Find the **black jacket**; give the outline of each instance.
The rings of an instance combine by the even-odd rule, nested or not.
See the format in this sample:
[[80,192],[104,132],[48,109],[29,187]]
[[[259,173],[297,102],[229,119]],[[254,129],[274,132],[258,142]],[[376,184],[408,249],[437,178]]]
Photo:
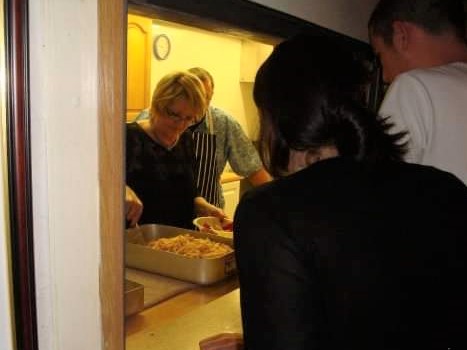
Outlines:
[[451,174],[430,167],[394,162],[371,164],[338,158],[319,162],[302,171],[259,188],[244,195],[235,214],[235,245],[240,284],[242,316],[246,349],[340,349],[372,350],[387,349],[465,349],[467,333],[467,187]]

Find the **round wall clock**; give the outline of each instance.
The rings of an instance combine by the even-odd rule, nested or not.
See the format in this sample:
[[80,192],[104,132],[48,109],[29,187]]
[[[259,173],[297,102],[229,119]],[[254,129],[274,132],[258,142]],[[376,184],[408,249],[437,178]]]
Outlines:
[[164,60],[167,59],[170,53],[171,49],[171,45],[170,38],[165,34],[159,34],[154,38],[153,45],[153,51],[156,58],[160,60]]

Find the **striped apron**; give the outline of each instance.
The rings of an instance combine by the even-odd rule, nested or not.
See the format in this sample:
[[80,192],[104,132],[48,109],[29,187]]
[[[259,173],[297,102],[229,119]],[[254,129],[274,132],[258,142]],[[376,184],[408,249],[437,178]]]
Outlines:
[[219,170],[217,169],[216,154],[216,136],[214,135],[212,118],[209,108],[206,117],[208,133],[193,132],[193,137],[195,148],[196,164],[195,175],[197,183],[197,188],[201,196],[205,198],[210,203],[220,208],[220,188],[218,179]]

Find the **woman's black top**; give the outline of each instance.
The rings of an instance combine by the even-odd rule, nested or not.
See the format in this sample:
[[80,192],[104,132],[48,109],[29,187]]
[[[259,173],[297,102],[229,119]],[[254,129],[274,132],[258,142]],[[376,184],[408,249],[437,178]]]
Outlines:
[[235,215],[234,238],[239,275],[243,326],[246,349],[290,350],[321,349],[349,350],[438,349],[467,349],[467,187],[453,175],[430,167],[404,163],[371,164],[336,158],[319,162],[304,170],[246,193],[242,198]]
[[134,191],[143,203],[143,211],[139,224],[154,223],[193,229],[192,221],[194,217],[194,198],[198,195],[194,179],[194,168],[195,160],[192,137],[189,131],[182,134],[177,144],[172,149],[167,149],[156,142],[136,123],[127,124],[126,151],[126,182]]

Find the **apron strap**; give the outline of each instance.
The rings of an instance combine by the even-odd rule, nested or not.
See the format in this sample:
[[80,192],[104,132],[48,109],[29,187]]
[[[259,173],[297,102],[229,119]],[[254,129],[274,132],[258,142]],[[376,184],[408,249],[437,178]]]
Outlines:
[[214,135],[213,119],[212,116],[211,109],[209,106],[206,113],[206,121],[208,132],[210,135]]
[[218,179],[218,172],[216,158],[216,136],[212,134],[193,132],[193,136],[195,143],[196,167],[196,174],[197,187],[200,194],[202,196],[210,203],[216,206],[220,207],[220,192],[221,190]]

